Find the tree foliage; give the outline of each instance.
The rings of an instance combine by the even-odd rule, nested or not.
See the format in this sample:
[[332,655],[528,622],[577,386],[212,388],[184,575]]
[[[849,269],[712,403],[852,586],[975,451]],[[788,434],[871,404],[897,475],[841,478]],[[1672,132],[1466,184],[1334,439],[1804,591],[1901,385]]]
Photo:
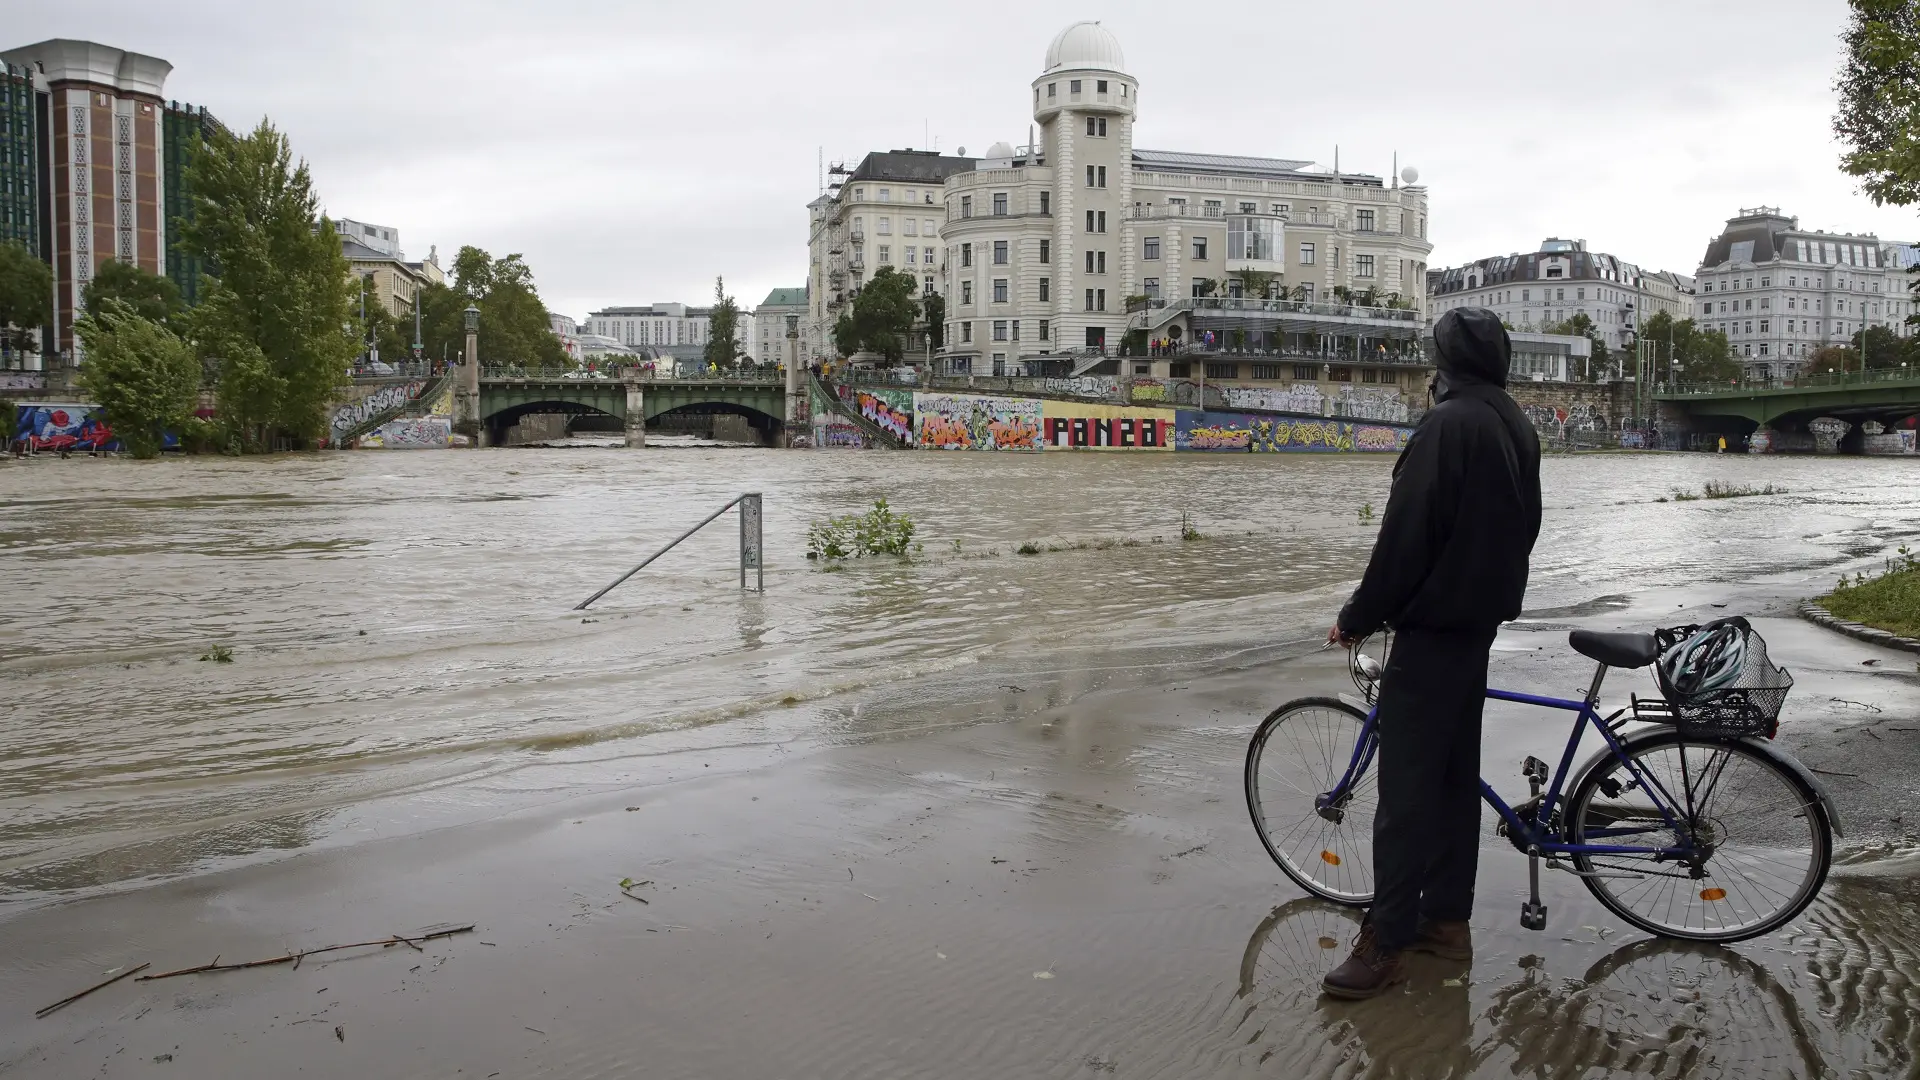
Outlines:
[[74,326],[86,352],[86,363],[79,368],[82,387],[103,412],[106,423],[135,458],[150,458],[159,454],[166,431],[181,432],[192,416],[200,385],[201,366],[191,347],[160,321],[145,317],[130,304],[103,296]]
[[328,408],[359,348],[350,328],[354,312],[348,266],[331,223],[322,215],[306,162],[295,162],[287,138],[264,119],[252,133],[240,138],[223,131],[212,132],[206,146],[193,148],[187,175],[194,213],[181,221],[183,248],[221,270],[190,317],[190,329],[201,355],[217,364],[219,413],[231,433],[246,449],[265,449],[276,432],[304,442],[325,433]]
[[1720,383],[1737,381],[1741,373],[1740,364],[1733,358],[1724,332],[1704,329],[1692,319],[1675,320],[1663,310],[1648,318],[1641,328],[1641,338],[1651,344],[1655,374],[1679,383]]
[[376,290],[373,280],[365,280],[364,315],[360,311],[360,299],[357,286],[355,297],[355,311],[358,330],[356,339],[362,352],[370,344],[376,349],[382,362],[394,363],[411,357],[411,343],[413,334],[412,315],[410,309],[404,317],[393,312],[388,305],[387,299]]
[[1836,81],[1840,107],[1833,119],[1834,131],[1848,150],[1842,156],[1843,170],[1861,179],[1865,192],[1879,204],[1910,205],[1920,202],[1920,0],[1851,0],[1852,16],[1842,38],[1848,54]]
[[24,351],[35,348],[35,331],[51,320],[53,286],[51,270],[22,243],[11,241],[0,243],[0,352]]
[[108,301],[117,301],[130,308],[142,318],[179,329],[178,317],[186,310],[177,284],[169,278],[146,270],[133,263],[111,258],[100,263],[83,293],[83,305],[87,313],[98,316]]
[[892,363],[903,359],[908,338],[920,314],[919,284],[913,276],[889,267],[881,267],[855,297],[851,310],[840,317],[832,331],[836,348],[842,357],[863,351],[879,354]]
[[1823,346],[1812,353],[1806,371],[1815,374],[1831,374],[1856,372],[1860,369],[1859,354],[1853,349],[1846,346]]
[[1569,319],[1556,323],[1543,325],[1542,333],[1570,336],[1584,336],[1589,340],[1591,356],[1586,363],[1586,369],[1578,374],[1585,381],[1596,381],[1606,377],[1613,367],[1611,351],[1590,317],[1584,312],[1578,312]]
[[921,299],[922,311],[932,349],[937,351],[944,347],[944,322],[946,310],[944,297],[936,292],[926,292]]
[[552,332],[550,314],[539,297],[531,269],[518,252],[495,259],[486,250],[464,245],[453,260],[454,286],[429,286],[422,293],[423,335],[428,355],[439,356],[443,346],[449,359],[463,355],[465,336],[463,311],[470,303],[480,310],[478,343],[482,363],[511,363],[527,367],[564,368],[572,364],[558,338]]
[[731,368],[741,354],[736,336],[742,316],[735,298],[725,293],[723,277],[716,277],[713,307],[709,319],[709,336],[704,348],[703,356],[706,362],[722,369]]

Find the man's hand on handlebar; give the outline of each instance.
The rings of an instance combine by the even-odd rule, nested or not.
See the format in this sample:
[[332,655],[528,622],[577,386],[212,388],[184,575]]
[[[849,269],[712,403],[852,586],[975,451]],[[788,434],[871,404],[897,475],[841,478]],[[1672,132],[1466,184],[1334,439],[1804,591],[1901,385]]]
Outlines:
[[1358,642],[1358,638],[1344,633],[1336,623],[1329,629],[1326,642],[1327,648],[1337,645],[1342,647],[1351,648]]

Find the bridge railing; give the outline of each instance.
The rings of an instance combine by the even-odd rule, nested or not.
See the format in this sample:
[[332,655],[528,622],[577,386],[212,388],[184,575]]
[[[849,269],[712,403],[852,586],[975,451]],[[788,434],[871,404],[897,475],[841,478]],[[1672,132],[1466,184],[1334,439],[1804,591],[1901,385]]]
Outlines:
[[1750,380],[1722,383],[1694,384],[1674,384],[1656,388],[1655,396],[1726,396],[1768,391],[1784,391],[1808,389],[1837,389],[1875,385],[1920,383],[1920,370],[1903,367],[1839,373],[1833,372],[1798,376],[1790,379]]
[[623,369],[614,371],[589,371],[582,369],[542,368],[508,364],[483,364],[480,371],[483,379],[496,380],[620,382],[630,377],[640,382],[668,384],[701,382],[705,383],[780,384],[784,382],[784,373],[776,366],[739,367],[720,372],[677,375],[670,372]]

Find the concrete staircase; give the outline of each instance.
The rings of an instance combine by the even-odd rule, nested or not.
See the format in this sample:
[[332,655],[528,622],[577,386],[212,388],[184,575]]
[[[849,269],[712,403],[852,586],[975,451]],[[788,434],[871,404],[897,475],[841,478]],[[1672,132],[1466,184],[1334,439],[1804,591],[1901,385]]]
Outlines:
[[424,387],[419,394],[386,410],[375,414],[335,437],[333,445],[337,448],[350,446],[356,440],[392,420],[406,416],[419,414],[419,410],[429,409],[439,396],[451,392],[455,368],[449,367],[447,371],[437,376]]

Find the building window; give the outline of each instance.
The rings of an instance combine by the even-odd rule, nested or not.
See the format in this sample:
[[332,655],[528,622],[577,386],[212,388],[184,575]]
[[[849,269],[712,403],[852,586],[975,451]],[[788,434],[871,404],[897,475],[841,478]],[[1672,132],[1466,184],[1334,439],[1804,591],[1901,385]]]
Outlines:
[[961,266],[964,268],[973,266],[972,243],[963,243],[960,248],[961,252]]
[[1049,320],[1042,319],[1038,321],[1038,334],[1039,340],[1044,341],[1050,340],[1050,329]]
[[1169,377],[1177,379],[1188,379],[1191,374],[1191,363],[1185,361],[1169,363]]
[[1378,380],[1377,372],[1373,369],[1361,369],[1361,381],[1364,383],[1376,383]]
[[1039,241],[1039,257],[1038,261],[1042,264],[1046,264],[1050,263],[1050,240],[1044,238]]
[[1332,367],[1329,372],[1329,378],[1335,382],[1352,382],[1352,369],[1341,367]]
[[1207,238],[1203,236],[1193,238],[1193,251],[1192,258],[1197,261],[1205,261],[1207,258]]
[[971,280],[961,281],[961,305],[971,305],[973,301],[973,283]]
[[913,266],[916,262],[916,250],[914,246],[907,244],[904,248],[904,264]]
[[1280,365],[1255,363],[1251,367],[1251,378],[1255,380],[1270,381],[1280,380]]
[[883,202],[890,202],[890,189],[881,187],[878,191],[878,201]]
[[1193,278],[1190,282],[1190,296],[1194,298],[1198,298],[1204,295],[1203,291],[1208,285],[1208,279],[1204,278]]
[[1087,121],[1087,135],[1097,137],[1104,137],[1108,134],[1107,127],[1107,119],[1103,117],[1096,117],[1088,116]]
[[996,342],[1004,342],[1008,340],[1008,324],[1006,320],[995,320],[992,325],[992,340]]
[[960,325],[962,343],[971,343],[973,339],[973,328],[971,322],[962,322]]
[[1020,332],[1020,321],[1016,319],[1011,321],[1011,340],[1017,342],[1021,339]]
[[1522,303],[1530,302],[1530,290],[1524,289],[1522,291]]
[[1002,278],[995,278],[992,283],[993,297],[993,303],[1006,303],[1008,299],[1008,279]]
[[1104,251],[1089,251],[1085,253],[1086,272],[1090,274],[1102,274],[1106,272]]
[[964,219],[973,217],[972,208],[972,198],[969,194],[960,198],[961,216]]
[[997,192],[992,195],[992,211],[994,216],[1006,216],[1008,212],[1008,197],[1006,192]]
[[1052,99],[1056,98],[1057,83],[1049,83],[1047,86],[1047,98]]
[[1160,256],[1160,237],[1147,237],[1144,241],[1144,250],[1143,257],[1147,260],[1159,260]]
[[1564,287],[1556,290],[1557,294],[1556,299],[1559,302],[1563,302],[1566,300]]
[[1095,310],[1104,312],[1106,309],[1106,289],[1095,289],[1096,301]]
[[1149,298],[1156,299],[1160,298],[1160,279],[1156,277],[1148,277],[1143,280],[1143,294]]
[[1082,88],[1081,84],[1082,80],[1074,79],[1069,81],[1069,90],[1071,94],[1079,94]]
[[1042,190],[1039,194],[1039,213],[1043,215],[1050,215],[1050,192]]
[[1318,366],[1309,364],[1296,364],[1291,366],[1293,378],[1297,380],[1317,380],[1319,373]]
[[1089,233],[1095,232],[1095,211],[1088,209],[1085,213],[1085,231]]
[[891,265],[890,245],[881,244],[877,246],[878,258],[878,263],[884,266]]
[[1356,276],[1364,278],[1371,278],[1375,276],[1374,261],[1374,255],[1357,255],[1356,260]]
[[1770,332],[1770,321],[1765,319],[1760,320],[1759,329],[1760,333],[1766,333]]
[[1375,211],[1371,209],[1361,209],[1356,211],[1356,231],[1367,232],[1375,232]]
[[1230,362],[1209,362],[1205,364],[1206,377],[1216,379],[1234,379],[1238,377],[1238,364]]
[[1038,279],[1038,299],[1042,302],[1048,302],[1050,299],[1050,277],[1042,277]]
[[1299,248],[1299,265],[1308,266],[1315,265],[1316,259],[1316,247],[1314,243],[1302,242]]
[[902,227],[902,234],[908,236],[917,236],[916,219],[910,218],[903,218]]
[[1094,311],[1094,289],[1089,288],[1084,291],[1084,300],[1083,311]]
[[993,257],[995,265],[1007,265],[1009,258],[1009,241],[999,240],[993,242]]
[[855,188],[854,190],[853,197],[854,201],[864,201],[865,195],[865,188]]
[[1767,356],[1769,353],[1769,343],[1765,342],[1761,342],[1758,347],[1758,355],[1763,356]]

